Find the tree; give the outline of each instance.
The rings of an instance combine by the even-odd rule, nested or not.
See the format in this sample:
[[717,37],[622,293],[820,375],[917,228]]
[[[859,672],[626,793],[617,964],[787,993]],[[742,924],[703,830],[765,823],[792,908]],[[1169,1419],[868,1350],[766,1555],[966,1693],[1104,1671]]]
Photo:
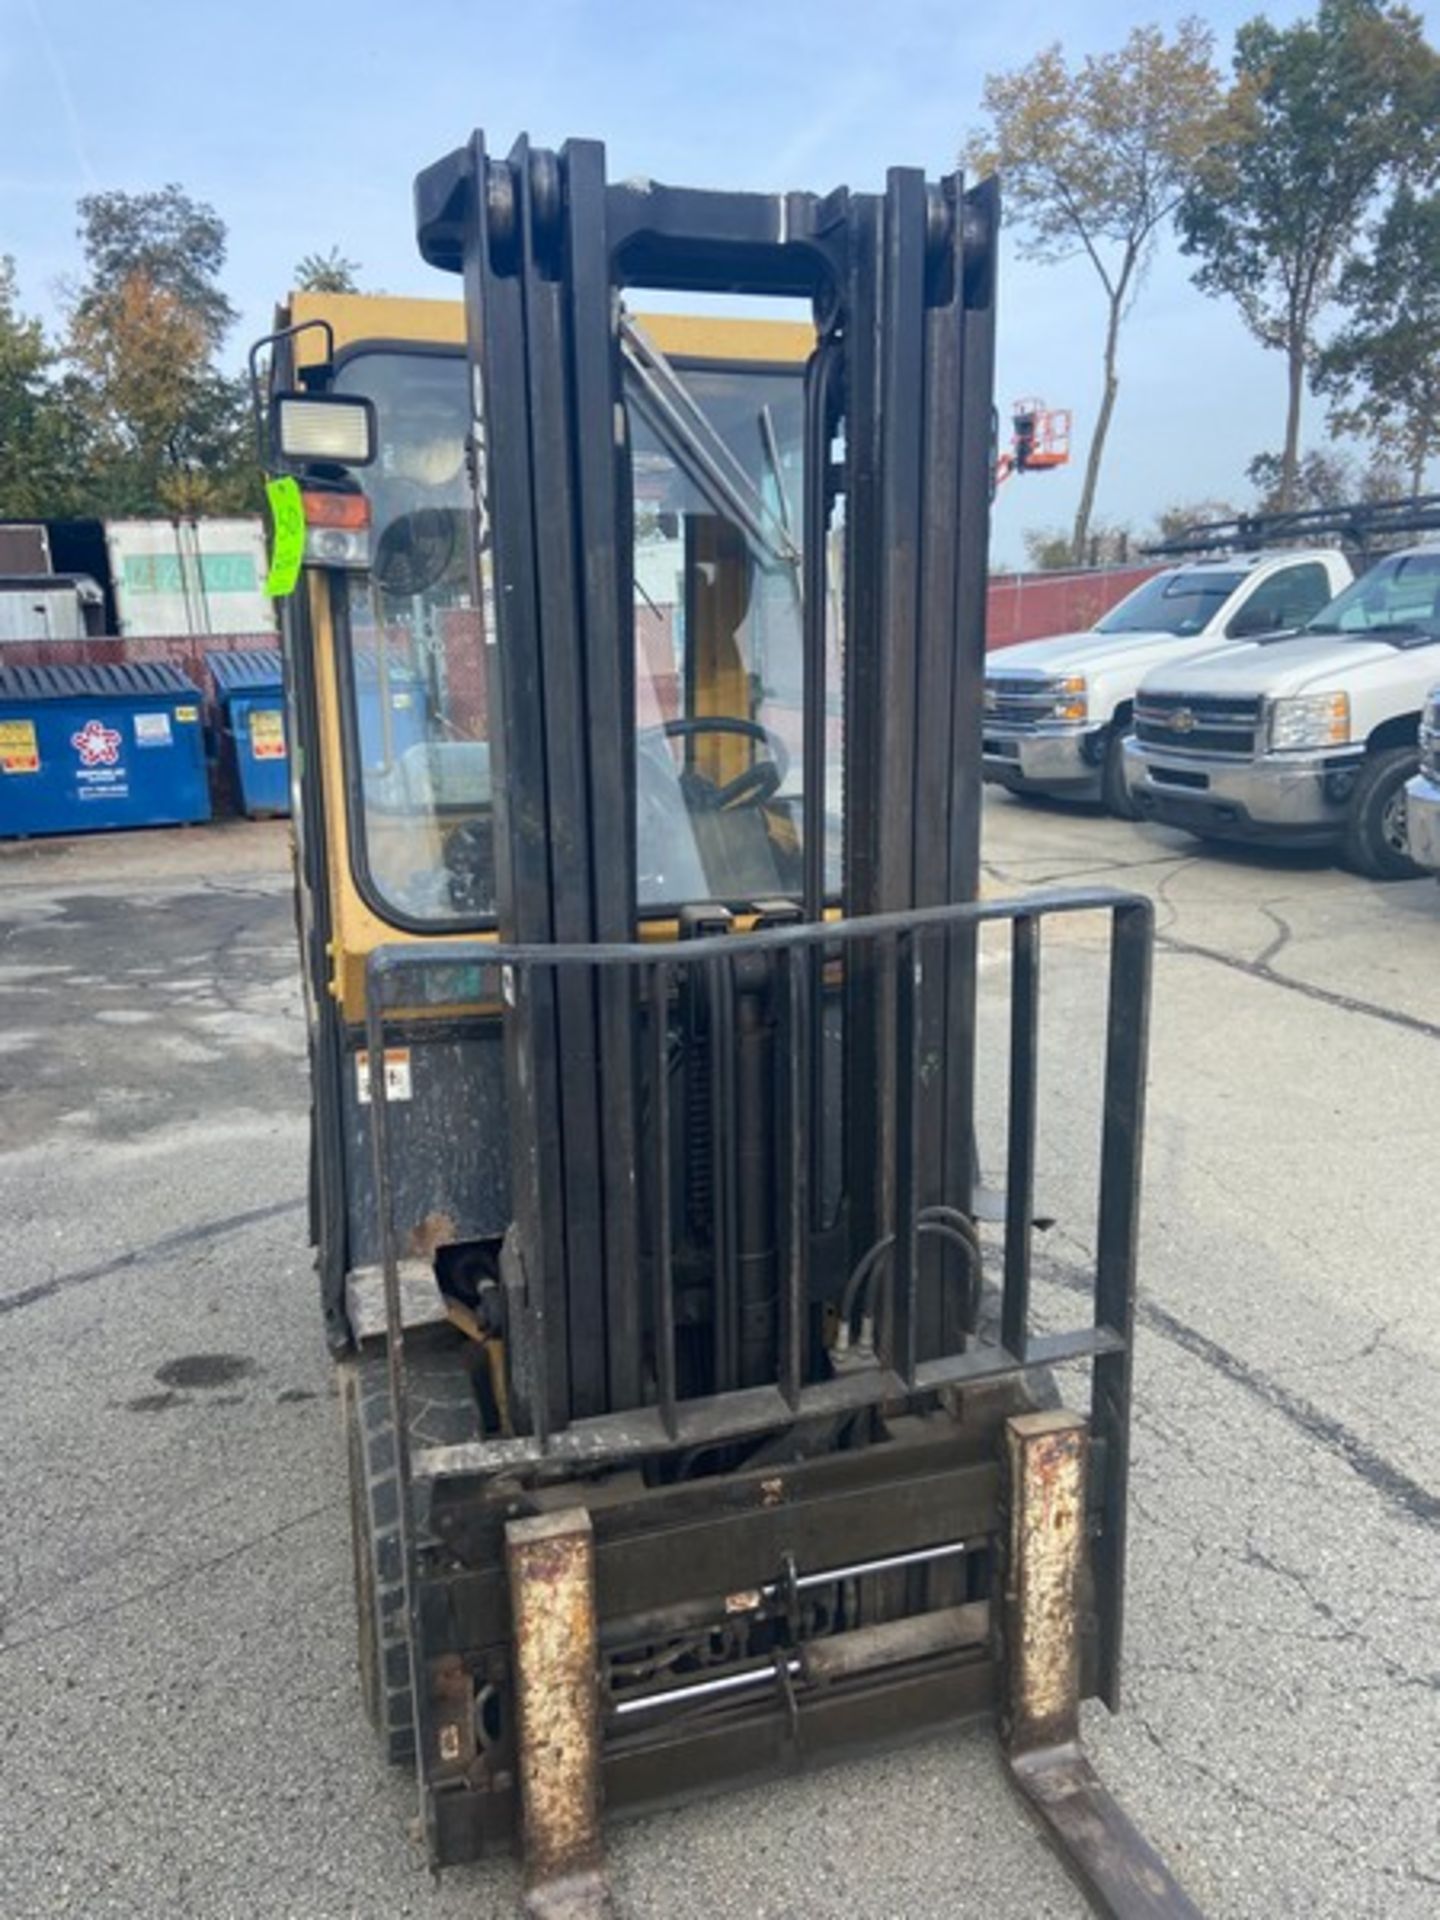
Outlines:
[[360,265],[341,254],[337,246],[332,246],[325,254],[314,252],[305,255],[294,268],[295,289],[304,292],[330,294],[353,294],[359,292],[357,280]]
[[236,317],[235,309],[218,284],[227,249],[225,224],[212,206],[193,200],[173,182],[156,191],[133,194],[118,190],[87,195],[78,202],[79,229],[89,280],[79,299],[79,311],[101,307],[113,289],[136,274],[170,295],[200,322],[207,350],[217,349]]
[[1341,277],[1337,296],[1350,322],[1319,352],[1313,385],[1331,398],[1330,423],[1336,431],[1369,439],[1380,454],[1403,465],[1411,492],[1422,492],[1426,467],[1440,444],[1440,195],[1419,196],[1403,185],[1375,229],[1370,255],[1350,261]]
[[0,518],[43,518],[63,515],[71,506],[80,464],[72,455],[67,417],[54,382],[55,354],[46,341],[40,321],[20,313],[14,262],[9,256],[0,256]]
[[1083,553],[1076,554],[1071,536],[1061,529],[1032,528],[1022,534],[1022,540],[1031,568],[1042,571],[1063,570],[1076,565],[1096,567],[1127,564],[1132,556],[1132,536],[1128,526],[1096,524],[1088,533]]
[[1301,416],[1306,375],[1316,360],[1316,322],[1331,298],[1366,213],[1385,184],[1432,166],[1440,116],[1440,58],[1425,42],[1420,20],[1406,8],[1378,0],[1321,0],[1314,17],[1283,28],[1260,16],[1238,29],[1225,121],[1197,169],[1178,213],[1184,249],[1200,262],[1194,279],[1205,290],[1234,298],[1247,325],[1261,344],[1286,355],[1287,408],[1278,497],[1283,506],[1294,504],[1299,470]]
[[1181,537],[1193,527],[1232,520],[1236,517],[1236,508],[1228,501],[1216,498],[1205,498],[1190,502],[1178,502],[1165,507],[1156,514],[1153,532],[1142,541],[1142,546],[1160,543]]
[[1023,230],[1022,251],[1030,257],[1051,262],[1081,254],[1090,261],[1107,302],[1102,394],[1071,539],[1072,558],[1084,559],[1103,455],[1118,392],[1118,348],[1121,325],[1143,278],[1157,234],[1171,216],[1212,133],[1220,80],[1211,60],[1211,32],[1197,19],[1185,19],[1168,39],[1160,27],[1137,27],[1115,53],[1088,57],[1072,71],[1056,43],[1021,69],[988,77],[981,98],[988,125],[966,144],[967,166],[999,172],[1008,208]]
[[65,353],[71,370],[68,393],[89,440],[94,512],[107,513],[186,513],[251,505],[257,490],[248,438],[243,384],[220,370],[215,357],[235,312],[217,280],[225,259],[225,227],[216,212],[172,185],[153,193],[88,195],[79,205],[87,278],[72,301]]
[[1284,455],[1272,452],[1257,454],[1245,469],[1257,495],[1254,510],[1264,512],[1314,509],[1342,506],[1355,501],[1394,498],[1404,493],[1404,476],[1394,461],[1380,454],[1365,463],[1344,449],[1335,447],[1307,449],[1297,460],[1288,495],[1284,494]]

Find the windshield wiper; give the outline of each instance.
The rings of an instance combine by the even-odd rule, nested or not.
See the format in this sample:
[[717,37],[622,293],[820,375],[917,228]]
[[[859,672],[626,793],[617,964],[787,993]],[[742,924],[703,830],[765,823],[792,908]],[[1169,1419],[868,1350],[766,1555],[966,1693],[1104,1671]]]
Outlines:
[[620,334],[625,357],[635,381],[634,399],[682,470],[719,510],[729,516],[740,528],[761,561],[798,571],[802,555],[782,518],[775,513],[729,445],[691,395],[667,359],[628,315],[621,315]]
[[1440,632],[1414,621],[1379,623],[1361,631],[1347,632],[1343,637],[1348,641],[1379,639],[1402,648],[1440,642]]

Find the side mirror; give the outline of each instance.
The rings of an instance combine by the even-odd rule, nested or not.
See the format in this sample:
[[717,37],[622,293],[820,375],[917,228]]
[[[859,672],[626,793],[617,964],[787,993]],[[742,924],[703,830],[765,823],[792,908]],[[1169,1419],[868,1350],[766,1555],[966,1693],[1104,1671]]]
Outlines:
[[271,465],[288,467],[322,464],[361,468],[375,459],[378,437],[374,405],[369,398],[357,395],[282,392],[273,397],[270,409]]
[[1274,615],[1266,613],[1262,607],[1247,606],[1241,608],[1227,625],[1226,632],[1228,638],[1249,638],[1277,631],[1286,623]]

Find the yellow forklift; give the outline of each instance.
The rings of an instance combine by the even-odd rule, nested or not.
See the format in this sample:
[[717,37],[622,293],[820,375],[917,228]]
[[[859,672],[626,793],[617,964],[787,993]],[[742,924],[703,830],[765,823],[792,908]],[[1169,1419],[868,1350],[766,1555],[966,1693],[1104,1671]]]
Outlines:
[[[1079,1746],[1080,1700],[1118,1702],[1150,917],[1141,898],[1092,888],[1001,903],[979,899],[980,727],[998,208],[995,186],[892,170],[881,193],[731,193],[609,181],[597,142],[489,154],[480,134],[416,181],[420,253],[465,284],[459,304],[297,295],[269,341],[269,464],[298,484],[306,565],[285,612],[297,875],[313,1075],[312,1232],[347,1424],[362,1686],[384,1753],[416,1770],[424,1840],[437,1867],[519,1845],[535,1914],[607,1913],[601,1810],[644,1809],[981,1714],[997,1718],[1009,1773],[1101,1912],[1177,1916],[1196,1911],[1099,1782]],[[1032,1267],[1042,937],[1057,916],[1109,920],[1095,1255],[1086,1285],[1036,1314]],[[786,300],[795,320],[636,315],[631,295]],[[1003,1083],[1004,1192],[981,1186],[975,1118],[985,1075]],[[981,937],[1006,943],[1008,991],[1000,1029],[976,996]],[[1089,1378],[1075,1411],[1059,1404],[1055,1368]]]

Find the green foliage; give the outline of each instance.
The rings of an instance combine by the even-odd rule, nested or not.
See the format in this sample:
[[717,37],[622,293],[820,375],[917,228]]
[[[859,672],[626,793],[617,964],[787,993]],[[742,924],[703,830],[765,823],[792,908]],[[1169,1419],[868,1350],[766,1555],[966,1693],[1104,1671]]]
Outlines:
[[1284,455],[1270,451],[1255,455],[1245,471],[1256,491],[1255,510],[1268,512],[1342,506],[1357,501],[1397,498],[1406,492],[1404,473],[1393,459],[1380,454],[1367,461],[1339,447],[1311,448],[1299,457],[1288,498],[1284,490]]
[[328,294],[354,294],[360,291],[357,280],[361,265],[341,254],[338,246],[332,246],[325,254],[314,252],[305,255],[294,268],[294,286],[300,292]]
[[89,280],[79,299],[79,311],[102,307],[115,286],[137,276],[172,297],[199,322],[208,350],[218,348],[237,313],[218,283],[227,253],[225,224],[213,207],[192,199],[175,183],[154,191],[134,194],[118,190],[87,195],[78,202],[79,232]]
[[1314,16],[1283,28],[1260,16],[1238,29],[1233,79],[1219,136],[1201,160],[1178,212],[1184,247],[1198,262],[1196,284],[1233,299],[1258,341],[1287,355],[1289,397],[1278,497],[1293,503],[1299,480],[1299,430],[1305,375],[1315,362],[1317,319],[1333,296],[1366,214],[1388,182],[1424,174],[1434,166],[1440,126],[1440,57],[1426,44],[1420,19],[1404,7],[1372,0],[1321,0]]
[[1207,498],[1189,502],[1178,502],[1161,509],[1156,516],[1153,530],[1140,544],[1147,545],[1176,539],[1198,525],[1230,520],[1236,517],[1237,509],[1230,501],[1214,498]]
[[1407,185],[1401,187],[1374,231],[1370,254],[1351,260],[1341,278],[1338,295],[1349,321],[1317,356],[1314,385],[1331,399],[1330,420],[1334,430],[1364,438],[1405,468],[1411,491],[1422,491],[1426,466],[1440,443],[1440,195],[1419,196]]
[[33,519],[56,517],[70,510],[76,497],[77,448],[66,407],[54,380],[55,354],[45,339],[41,321],[20,313],[14,262],[9,256],[0,256],[0,518]]
[[87,445],[88,512],[114,515],[224,511],[257,504],[259,485],[249,441],[244,386],[219,368],[216,356],[235,312],[218,282],[226,253],[225,225],[216,212],[172,185],[153,193],[110,192],[88,196],[78,204],[87,277],[74,298],[64,352],[69,370],[64,395]]
[[1077,556],[1071,537],[1062,530],[1051,528],[1029,529],[1021,536],[1030,568],[1045,571],[1062,571],[1075,566],[1104,566],[1125,564],[1136,556],[1130,527],[1123,525],[1096,525],[1090,530],[1083,550]]
[[1200,20],[1183,19],[1169,38],[1159,26],[1136,27],[1116,52],[1087,57],[1072,69],[1056,43],[1020,69],[987,77],[982,98],[987,124],[966,146],[966,165],[979,172],[999,171],[1008,215],[1022,228],[1022,252],[1049,262],[1083,254],[1100,279],[1107,307],[1103,390],[1071,543],[1072,558],[1084,557],[1103,453],[1118,388],[1117,355],[1120,324],[1140,284],[1158,232],[1171,216],[1213,134],[1220,79],[1213,65],[1211,32]]

